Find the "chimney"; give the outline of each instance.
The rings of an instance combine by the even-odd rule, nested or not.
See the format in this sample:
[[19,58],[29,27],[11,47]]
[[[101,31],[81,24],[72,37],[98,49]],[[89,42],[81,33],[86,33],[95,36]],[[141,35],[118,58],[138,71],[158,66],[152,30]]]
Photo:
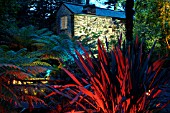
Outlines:
[[91,0],[86,0],[86,3],[84,7],[83,5],[83,12],[87,14],[95,14],[96,12],[96,7],[93,3],[91,6],[90,1]]

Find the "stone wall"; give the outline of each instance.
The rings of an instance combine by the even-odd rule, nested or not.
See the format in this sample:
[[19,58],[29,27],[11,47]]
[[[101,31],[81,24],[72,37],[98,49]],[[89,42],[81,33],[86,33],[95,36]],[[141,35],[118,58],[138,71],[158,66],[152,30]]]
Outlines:
[[[94,35],[98,35],[99,37],[99,39],[104,40],[106,37],[110,43],[112,41],[117,41],[118,37],[119,37],[121,32],[124,34],[125,33],[125,24],[121,21],[117,19],[113,20],[111,17],[107,17],[92,15],[88,15],[82,14],[80,15],[74,15],[74,35],[77,36],[87,36],[92,37]],[[122,36],[125,37],[124,35]]]

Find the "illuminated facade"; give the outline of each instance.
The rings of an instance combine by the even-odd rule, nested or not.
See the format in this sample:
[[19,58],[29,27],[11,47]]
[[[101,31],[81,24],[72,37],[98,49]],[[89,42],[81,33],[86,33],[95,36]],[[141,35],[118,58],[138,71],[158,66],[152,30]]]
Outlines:
[[63,3],[59,8],[57,12],[57,17],[56,21],[57,25],[57,34],[67,34],[71,37],[76,36],[91,36],[95,33],[100,35],[100,38],[107,37],[108,39],[113,38],[115,38],[116,41],[119,36],[121,32],[122,34],[125,30],[125,26],[124,22],[125,18],[125,12],[114,11],[112,10],[99,8],[94,5],[84,5],[86,6],[81,5],[65,3]]

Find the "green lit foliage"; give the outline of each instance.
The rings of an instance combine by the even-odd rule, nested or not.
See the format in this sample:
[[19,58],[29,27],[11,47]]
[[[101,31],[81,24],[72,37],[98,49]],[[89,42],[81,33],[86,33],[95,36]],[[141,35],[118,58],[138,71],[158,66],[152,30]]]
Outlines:
[[60,36],[54,35],[54,33],[47,28],[38,29],[31,25],[25,27],[19,28],[16,26],[11,26],[10,28],[6,29],[6,34],[3,34],[0,40],[1,46],[5,52],[6,51],[11,50],[11,52],[18,51],[21,49],[25,50],[25,54],[29,55],[31,56],[24,56],[29,58],[34,57],[39,57],[46,54],[49,55],[56,57],[59,57],[65,60],[69,59],[69,54],[68,56],[67,51],[72,51],[75,46],[74,42],[66,35],[58,35]]
[[19,49],[21,50],[14,52],[16,51],[11,50],[7,51],[5,51],[2,49],[0,49],[0,50],[2,54],[0,56],[0,63],[13,64],[19,66],[21,66],[32,63],[33,62],[38,58],[34,57],[29,57],[29,54],[27,57],[27,52],[26,48],[22,48],[24,49]]
[[[51,100],[49,99],[43,99],[34,95],[35,92],[35,88],[28,86],[24,87],[24,85],[20,85],[17,89],[17,87],[10,84],[9,86],[9,80],[11,79],[23,80],[38,77],[45,77],[44,74],[45,74],[47,70],[51,70],[51,77],[55,79],[65,79],[63,80],[67,79],[60,75],[60,71],[58,66],[62,66],[58,59],[59,55],[62,59],[67,58],[66,54],[64,54],[64,52],[66,53],[66,49],[71,50],[73,45],[73,44],[68,36],[64,35],[57,36],[55,35],[50,31],[46,28],[45,28],[38,30],[33,26],[28,26],[20,28],[19,28],[15,26],[10,26],[10,28],[6,29],[8,35],[2,35],[1,41],[0,52],[0,62],[1,66],[0,75],[0,81],[4,81],[5,82],[0,82],[0,86],[2,90],[0,90],[1,95],[0,96],[0,106],[3,107],[7,104],[11,106],[10,107],[9,110],[14,109],[16,105],[19,107],[23,107],[21,103],[25,102],[29,104],[29,109],[31,110],[34,108],[33,103],[35,104],[36,103],[40,104],[47,105],[46,103],[50,104]],[[38,89],[36,89],[37,94],[41,93],[41,97],[46,96],[45,92],[41,92],[42,85],[37,85]],[[26,95],[23,90],[24,89],[29,92]],[[45,88],[47,92],[48,92],[48,88]],[[32,47],[34,48],[29,48]],[[15,67],[14,69],[12,68]]]
[[53,35],[46,37],[47,36],[37,37],[32,40],[34,41],[33,45],[40,46],[38,47],[41,52],[45,54],[60,58],[64,60],[64,61],[68,61],[66,60],[71,59],[70,54],[69,56],[68,51],[73,51],[74,47],[76,47],[75,43],[71,40],[69,36],[65,35],[61,35],[57,36],[55,35]]
[[[29,109],[31,110],[34,108],[33,103],[41,104],[46,105],[45,99],[43,100],[35,95],[34,96],[35,90],[35,88],[31,87],[28,86],[24,87],[24,85],[19,85],[19,87],[14,86],[8,83],[14,79],[19,80],[23,80],[32,78],[37,77],[43,77],[44,73],[48,70],[55,72],[58,70],[59,62],[58,58],[54,56],[52,56],[52,52],[50,52],[49,48],[46,48],[46,50],[42,50],[41,45],[37,43],[36,38],[37,40],[41,37],[46,37],[43,39],[47,40],[52,36],[52,32],[45,28],[38,30],[35,27],[31,26],[24,27],[20,28],[11,26],[9,29],[6,29],[8,35],[2,35],[1,41],[0,52],[0,82],[0,88],[0,106],[4,108],[5,110],[9,110],[9,112],[11,112],[10,110],[15,109],[16,106],[20,107],[24,107],[21,102],[25,102],[29,104]],[[40,90],[42,86],[37,85],[38,89],[36,91],[38,94],[41,93],[43,97],[46,94],[41,92],[41,90]],[[47,41],[47,43],[49,47],[52,42]],[[29,92],[25,94],[24,91],[25,89]],[[53,75],[56,79],[59,75]],[[9,108],[4,107],[5,105],[9,105]],[[31,46],[34,48],[29,48]],[[46,54],[50,53],[50,55]]]
[[18,25],[11,25],[10,27],[5,30],[5,33],[7,34],[2,35],[1,41],[1,45],[6,45],[11,49],[17,51],[15,50],[19,50],[23,48],[27,48],[29,52],[30,51],[34,51],[32,50],[36,49],[35,46],[32,46],[33,41],[32,39],[36,37],[49,36],[53,33],[46,28],[41,29],[39,30],[35,28],[35,27],[31,25],[20,28],[16,26]]
[[90,110],[95,112],[110,113],[125,112],[129,113],[131,112],[135,113],[142,112],[142,113],[149,112],[158,112],[162,109],[167,105],[168,101],[162,101],[159,95],[167,89],[162,87],[168,82],[169,78],[165,73],[166,70],[160,69],[165,61],[166,57],[161,58],[154,61],[151,60],[151,55],[154,49],[155,43],[149,53],[150,54],[143,54],[143,43],[145,42],[139,43],[138,37],[135,41],[126,47],[126,43],[122,48],[121,45],[121,41],[119,40],[120,44],[109,52],[108,54],[99,40],[98,42],[98,58],[93,58],[89,57],[94,55],[90,54],[82,47],[84,51],[84,55],[82,55],[76,51],[77,56],[74,59],[78,67],[81,72],[81,78],[74,70],[70,70],[69,66],[62,68],[72,79],[75,83],[62,86],[62,90],[56,85],[50,87],[54,91],[46,97],[52,97],[50,96],[59,94],[70,99],[69,103],[72,106],[78,106],[72,108],[75,110],[80,110],[80,108],[84,109],[86,112],[90,112]]
[[[35,103],[39,104],[46,105],[46,99],[41,98],[39,97],[41,93],[41,97],[46,95],[45,92],[42,92],[41,89],[45,89],[41,83],[39,83],[35,86],[38,88],[36,88],[27,84],[22,84],[24,83],[17,85],[12,85],[14,79],[19,81],[31,79],[39,77],[42,78],[48,77],[49,75],[47,77],[47,71],[49,70],[52,72],[56,72],[59,64],[59,59],[53,56],[49,56],[39,51],[28,52],[26,48],[21,49],[18,51],[8,50],[7,48],[5,51],[5,47],[2,48],[0,48],[0,98],[0,103],[1,107],[3,106],[5,110],[10,110],[15,109],[16,106],[20,107],[24,107],[22,103],[23,102],[28,103],[29,107],[30,110],[34,109],[34,107]],[[58,75],[54,75],[54,77],[58,79]],[[5,105],[9,105],[9,108],[4,107]],[[48,88],[45,90],[48,91]],[[53,62],[48,62],[51,61]]]
[[[164,20],[162,18],[162,13],[160,13],[160,11],[162,8],[161,4],[165,2],[161,0],[154,1],[156,0],[143,0],[145,1],[136,0],[135,3],[135,10],[134,27],[134,35],[138,35],[138,36],[143,38],[143,37],[147,40],[146,43],[146,47],[150,49],[155,40],[159,41],[158,42],[156,45],[156,49],[160,52],[162,53],[166,53],[165,34],[165,33],[162,27],[162,23]],[[163,50],[161,49],[164,48]]]
[[170,17],[169,19],[170,15],[170,1],[166,0],[162,1],[161,1],[158,3],[160,16],[159,18],[161,19],[161,23],[163,31],[164,36],[165,34],[166,39],[163,40],[164,42],[166,40],[166,43],[169,50],[170,48],[170,32],[169,34],[170,30]]

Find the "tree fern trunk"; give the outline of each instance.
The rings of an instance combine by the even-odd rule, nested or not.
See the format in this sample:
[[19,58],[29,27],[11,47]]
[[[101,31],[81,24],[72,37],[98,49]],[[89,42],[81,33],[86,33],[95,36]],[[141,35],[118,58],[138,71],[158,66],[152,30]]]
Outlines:
[[134,12],[133,8],[134,4],[134,0],[126,0],[126,6],[125,10],[126,14],[126,37],[127,41],[132,41],[133,37],[133,34],[132,36],[133,32],[133,18]]

